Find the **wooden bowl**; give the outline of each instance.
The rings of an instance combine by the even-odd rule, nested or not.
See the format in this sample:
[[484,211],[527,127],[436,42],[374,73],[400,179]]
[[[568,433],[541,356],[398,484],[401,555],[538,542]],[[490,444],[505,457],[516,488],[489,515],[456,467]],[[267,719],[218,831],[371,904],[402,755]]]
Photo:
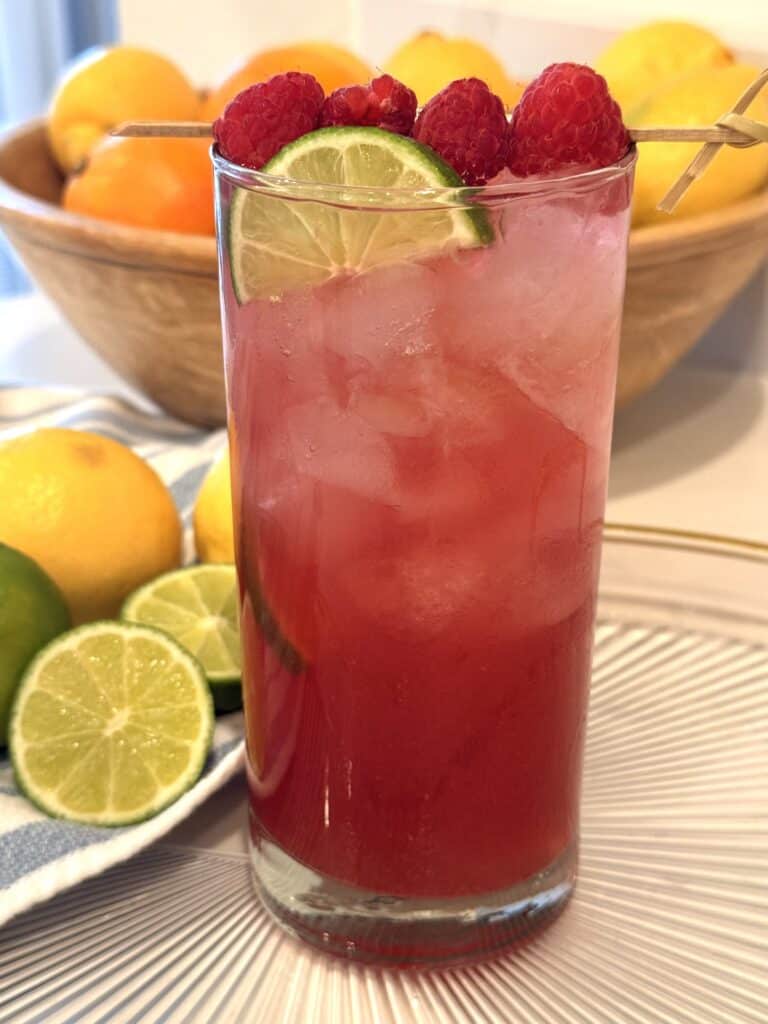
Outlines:
[[[215,239],[132,228],[63,212],[58,205],[62,181],[49,153],[42,122],[30,122],[0,138],[0,223],[32,276],[81,335],[121,375],[167,411],[193,423],[213,426],[225,423],[225,414]],[[617,397],[618,405],[625,404],[655,384],[697,341],[768,255],[768,190],[719,211],[686,220],[634,230],[631,235]]]
[[122,376],[167,411],[187,421],[206,426],[221,426],[226,420],[215,238],[136,228],[69,213],[58,207],[63,181],[48,148],[42,121],[22,125],[0,139],[0,223],[31,276],[91,347]]

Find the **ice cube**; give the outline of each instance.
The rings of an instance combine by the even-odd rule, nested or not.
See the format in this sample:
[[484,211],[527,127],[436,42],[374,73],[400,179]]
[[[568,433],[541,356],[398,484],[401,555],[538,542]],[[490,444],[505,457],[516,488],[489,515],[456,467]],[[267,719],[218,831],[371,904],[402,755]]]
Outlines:
[[341,565],[338,574],[338,585],[353,614],[369,619],[373,627],[378,622],[386,624],[388,629],[401,629],[411,634],[421,634],[425,639],[449,631],[461,613],[472,608],[483,592],[489,566],[476,558],[474,552],[462,550],[462,545],[423,540],[406,548],[402,546],[386,556],[368,555]]
[[443,258],[439,268],[445,296],[440,308],[440,327],[451,355],[460,360],[491,363],[512,379],[538,403],[594,442],[607,433],[613,390],[623,285],[625,213],[609,217],[601,214],[597,198],[565,196],[561,198],[517,198],[505,204],[498,223],[496,241],[484,249]]
[[487,480],[469,456],[460,451],[447,451],[443,448],[435,448],[430,459],[425,459],[418,472],[402,473],[402,467],[409,455],[404,446],[397,466],[401,470],[395,497],[400,518],[407,530],[419,525],[425,538],[460,538],[476,527],[486,514],[493,494]]
[[249,458],[267,434],[277,425],[284,410],[318,396],[332,394],[332,385],[323,345],[319,300],[310,291],[296,291],[272,300],[254,300],[232,311],[228,325],[227,361],[229,398],[234,418],[248,450],[243,454]]
[[461,365],[439,356],[425,355],[393,362],[392,372],[385,375],[361,376],[353,387],[350,407],[379,430],[397,436],[423,437],[433,432],[445,447],[459,447],[503,436],[504,424],[503,400],[499,387],[505,383],[493,367],[486,369]]
[[371,500],[390,502],[395,479],[393,460],[389,445],[382,434],[352,410],[339,408],[332,399],[322,396],[315,400],[286,410],[281,417],[279,435],[276,439],[277,448],[296,473],[349,490]]
[[318,292],[323,304],[323,326],[325,343],[329,349],[349,359],[362,359],[377,371],[384,369],[392,357],[417,356],[432,349],[435,341],[434,329],[435,309],[440,296],[440,281],[432,269],[417,263],[399,263],[372,270],[363,274],[335,279]]
[[395,391],[370,390],[359,384],[350,393],[349,408],[374,429],[384,434],[399,437],[424,437],[431,430],[431,422],[425,405],[411,394]]

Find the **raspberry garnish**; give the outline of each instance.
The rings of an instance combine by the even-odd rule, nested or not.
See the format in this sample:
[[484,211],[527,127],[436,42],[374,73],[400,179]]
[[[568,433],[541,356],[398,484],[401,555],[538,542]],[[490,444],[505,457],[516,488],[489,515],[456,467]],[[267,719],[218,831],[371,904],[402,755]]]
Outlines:
[[573,63],[551,64],[528,85],[513,115],[510,128],[509,167],[519,177],[560,171],[576,165],[581,169],[595,169],[613,164],[626,153],[630,140],[618,105],[610,96],[605,79],[587,66]]
[[425,106],[417,118],[413,133],[414,138],[430,147],[446,160],[469,185],[482,184],[497,174],[506,163],[508,152],[508,126],[502,101],[478,78],[468,78],[454,81],[437,93]]
[[409,134],[413,126],[417,107],[417,99],[413,91],[390,75],[384,74],[374,79],[367,85],[353,85],[337,89],[326,98],[321,111],[320,126],[341,125],[357,125],[374,126],[404,135]]
[[324,96],[323,88],[312,75],[300,72],[286,72],[248,87],[238,94],[226,107],[222,115],[214,122],[213,135],[220,151],[229,161],[259,170],[284,146],[317,127]]

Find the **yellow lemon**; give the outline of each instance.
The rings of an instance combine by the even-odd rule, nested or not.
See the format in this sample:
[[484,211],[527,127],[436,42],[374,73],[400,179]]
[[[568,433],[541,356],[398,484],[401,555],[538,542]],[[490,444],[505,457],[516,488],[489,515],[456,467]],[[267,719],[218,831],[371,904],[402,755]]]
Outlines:
[[202,484],[195,506],[193,520],[196,551],[200,560],[205,562],[230,563],[234,561],[234,550],[232,504],[230,481],[230,466],[228,452],[226,449],[211,468]]
[[732,54],[714,34],[699,26],[683,22],[669,21],[655,21],[632,29],[618,36],[603,52],[595,63],[595,69],[605,77],[613,96],[619,104],[628,123],[634,123],[634,109],[654,93],[698,68],[723,66],[733,62]]
[[90,152],[111,128],[122,121],[135,119],[194,120],[198,115],[201,103],[198,94],[180,70],[169,59],[150,51],[128,46],[90,49],[71,67],[54,93],[48,114],[48,137],[55,157],[65,174],[82,168]]
[[[759,73],[758,68],[742,64],[734,64],[720,68],[706,68],[695,72],[654,97],[638,111],[633,123],[637,126],[666,125],[709,125],[728,110]],[[701,178],[691,186],[672,216],[686,217],[722,207],[755,192],[768,178],[768,146],[760,145],[748,149],[722,148]],[[697,143],[640,143],[633,204],[633,223],[637,225],[665,221],[669,216],[656,210],[656,204],[685,169],[700,148]],[[760,93],[748,112],[758,120],[768,119],[768,97]]]
[[76,623],[116,615],[126,596],[141,584],[181,563],[181,525],[172,497],[153,469],[130,449],[110,439],[90,433],[64,429],[41,429],[0,445],[0,540],[34,559],[61,589]]
[[485,81],[491,90],[501,98],[507,108],[511,109],[518,101],[524,88],[523,84],[511,80],[502,64],[485,46],[468,38],[460,37],[447,37],[433,31],[426,31],[415,36],[398,48],[385,65],[386,71],[413,89],[420,104],[424,104],[447,84],[455,79],[477,77]]

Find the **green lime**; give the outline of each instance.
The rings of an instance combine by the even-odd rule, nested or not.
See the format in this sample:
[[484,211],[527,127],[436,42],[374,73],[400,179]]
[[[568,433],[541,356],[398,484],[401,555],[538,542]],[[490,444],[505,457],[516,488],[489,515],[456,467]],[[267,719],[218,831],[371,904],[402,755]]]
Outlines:
[[0,747],[6,746],[8,721],[12,701],[23,672],[32,657],[50,640],[71,626],[70,614],[61,592],[47,574],[31,559],[17,550],[0,543]]
[[202,564],[167,573],[138,589],[126,599],[121,612],[121,619],[140,623],[163,630],[194,655],[203,667],[211,687],[217,711],[230,711],[242,707],[240,679],[242,662],[240,644],[236,571],[232,564]]
[[186,651],[163,632],[135,624],[106,621],[82,626],[55,639],[36,656],[24,673],[11,714],[9,748],[15,775],[20,788],[40,809],[53,816],[95,825],[122,826],[149,818],[171,803],[192,786],[202,771],[211,743],[214,719],[211,695],[201,665]]
[[[282,148],[262,169],[272,176],[333,186],[333,195],[326,190],[326,202],[288,200],[265,189],[254,191],[238,187],[234,192],[229,213],[229,245],[233,285],[238,301],[277,295],[292,288],[318,285],[340,272],[361,272],[383,264],[422,258],[450,247],[483,245],[494,236],[485,212],[455,196],[452,203],[439,203],[428,191],[463,187],[462,178],[433,151],[409,138],[374,127],[328,127],[307,134]],[[386,211],[372,201],[372,195],[352,192],[353,188],[390,190]],[[412,190],[423,191],[421,209],[393,212],[390,203],[413,203]],[[350,188],[345,198],[357,208],[338,204],[338,186]],[[323,198],[322,185],[312,197]]]

